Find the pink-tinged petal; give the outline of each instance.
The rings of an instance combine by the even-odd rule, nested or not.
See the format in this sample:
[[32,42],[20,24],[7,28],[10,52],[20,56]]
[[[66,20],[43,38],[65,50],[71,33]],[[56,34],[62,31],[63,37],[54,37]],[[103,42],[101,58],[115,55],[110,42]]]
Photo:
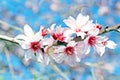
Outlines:
[[30,37],[34,36],[34,33],[32,29],[29,25],[25,24],[24,27],[24,32],[26,36]]
[[80,59],[84,56],[86,51],[88,50],[84,48],[86,47],[85,46],[84,42],[80,41],[80,43],[79,41],[75,47],[76,50],[75,50],[77,54],[77,55]]
[[108,41],[107,42],[106,47],[107,47],[111,49],[115,49],[117,45],[116,43],[110,40]]
[[34,54],[31,50],[27,50],[25,54],[25,61],[27,61],[33,58]]
[[70,66],[74,66],[76,63],[76,55],[68,56],[67,54],[64,59],[66,60],[64,60],[65,62],[66,63],[70,65]]
[[55,48],[54,52],[56,53],[60,53],[64,52],[65,46],[59,46]]
[[50,56],[58,63],[62,63],[64,61],[65,57],[66,56],[62,53],[54,53]]
[[105,50],[105,46],[98,46],[96,44],[94,48],[97,53],[101,56],[104,54]]

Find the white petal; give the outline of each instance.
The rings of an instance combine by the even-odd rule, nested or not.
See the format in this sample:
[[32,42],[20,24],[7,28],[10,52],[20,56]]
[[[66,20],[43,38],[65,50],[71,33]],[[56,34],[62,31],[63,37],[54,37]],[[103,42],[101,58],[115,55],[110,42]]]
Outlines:
[[117,44],[110,40],[108,41],[107,42],[106,47],[111,48],[109,49],[113,49],[116,48]]
[[76,21],[73,17],[70,16],[68,19],[63,20],[64,23],[69,27],[74,30],[76,29],[77,26],[78,28]]
[[89,16],[84,16],[81,14],[80,13],[77,17],[77,23],[81,25],[85,25],[88,21],[89,20]]
[[44,64],[47,65],[49,64],[50,60],[48,54],[45,53],[44,56]]
[[37,32],[32,39],[34,41],[40,41],[43,37],[39,34],[41,33]]
[[57,48],[53,51],[56,53],[64,52],[65,46],[60,46],[56,47]]
[[95,47],[94,47],[98,54],[101,56],[104,54],[105,50],[105,46],[99,46],[95,45]]
[[26,50],[25,56],[25,60],[28,61],[29,59],[33,59],[32,58],[34,54],[35,53],[32,53],[29,49],[27,52]]
[[64,36],[66,36],[66,37],[70,36],[75,33],[75,31],[71,29],[69,29],[64,32]]
[[79,57],[76,55],[75,54],[76,58],[76,62],[80,62],[81,61],[80,57]]
[[83,25],[82,24],[81,30],[84,31],[88,31],[94,28],[94,24],[92,22],[92,20],[85,23],[87,24]]
[[45,27],[41,25],[40,28],[39,32],[42,33],[42,31],[44,28]]
[[45,46],[46,45],[51,46],[53,44],[54,40],[53,38],[45,38],[43,39],[42,39],[41,43]]
[[24,32],[26,36],[31,37],[35,34],[34,33],[32,29],[29,25],[25,24],[27,25],[24,25]]
[[28,43],[19,43],[23,49],[29,49],[30,48],[30,44]]
[[37,53],[36,52],[37,60],[37,61],[42,63],[43,61],[43,56],[41,51]]
[[85,50],[87,51],[84,53],[85,55],[89,54],[90,50],[90,46],[88,46]]
[[55,28],[55,25],[57,24],[52,24],[50,28],[52,30],[56,29]]
[[66,56],[62,53],[54,53],[50,56],[58,63],[62,63],[64,61],[65,57]]
[[91,30],[88,32],[91,36],[92,35],[97,36],[98,35],[100,30],[96,28]]

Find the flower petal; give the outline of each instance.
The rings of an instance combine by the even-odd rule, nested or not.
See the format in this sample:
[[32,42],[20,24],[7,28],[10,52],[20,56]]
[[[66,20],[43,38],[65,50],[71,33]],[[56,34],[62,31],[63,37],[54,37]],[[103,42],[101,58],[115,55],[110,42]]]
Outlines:
[[26,41],[28,39],[25,35],[19,34],[21,35],[17,35],[15,38],[15,39],[22,40]]
[[32,41],[39,41],[43,38],[40,33],[41,32],[37,32],[32,39]]
[[27,24],[25,24],[24,27],[24,32],[26,36],[31,37],[35,34],[34,33],[31,27]]
[[62,63],[64,61],[65,57],[66,56],[62,53],[53,53],[55,54],[51,55],[54,60],[58,63]]
[[117,44],[110,40],[108,41],[107,42],[106,47],[111,48],[109,49],[113,49],[116,48]]
[[95,45],[95,47],[94,47],[98,54],[101,56],[104,54],[105,50],[105,46],[99,46]]
[[74,30],[76,29],[77,25],[76,20],[72,17],[71,16],[67,19],[63,20],[64,23],[69,27]]
[[33,54],[31,50],[27,50],[25,54],[25,60],[27,61],[31,59],[32,59],[33,55],[34,57],[34,52]]

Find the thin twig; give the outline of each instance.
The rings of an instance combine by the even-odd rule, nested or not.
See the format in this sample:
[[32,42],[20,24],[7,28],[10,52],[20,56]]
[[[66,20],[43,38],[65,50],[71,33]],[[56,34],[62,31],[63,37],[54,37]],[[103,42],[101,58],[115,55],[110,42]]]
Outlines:
[[99,35],[112,31],[115,31],[120,32],[118,31],[120,27],[120,24],[116,24],[118,25],[115,25],[111,27],[107,27],[100,32]]
[[55,71],[57,71],[64,79],[65,80],[70,80],[58,67],[57,65],[51,63],[51,65]]
[[6,57],[8,62],[8,66],[10,70],[12,76],[12,80],[15,80],[15,75],[14,70],[12,66],[9,53],[7,49],[6,47],[5,50],[4,49]]
[[0,39],[3,40],[7,41],[18,44],[19,40],[14,39],[14,38],[3,35],[0,35]]

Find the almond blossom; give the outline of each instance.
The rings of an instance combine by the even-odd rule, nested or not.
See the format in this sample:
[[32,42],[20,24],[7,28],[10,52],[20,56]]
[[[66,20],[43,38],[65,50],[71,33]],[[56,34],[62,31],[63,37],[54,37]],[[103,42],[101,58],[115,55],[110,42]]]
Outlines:
[[86,53],[84,54],[88,54],[90,52],[90,48],[93,47],[96,52],[101,56],[104,54],[106,46],[107,47],[111,49],[114,49],[117,45],[117,44],[110,40],[108,40],[108,38],[104,36],[99,36],[91,35],[87,37],[84,41],[85,45],[86,45],[85,50],[86,48]]
[[20,40],[22,40],[18,43],[20,44],[22,48],[26,50],[25,56],[25,60],[28,61],[30,59],[37,59],[41,58],[42,55],[40,55],[44,52],[40,49],[42,49],[43,45],[41,41],[43,38],[40,33],[40,31],[36,33],[34,33],[30,26],[26,24],[24,27],[24,34],[19,34],[19,35],[15,37],[15,39]]
[[[89,19],[89,16],[84,16],[81,14],[79,14],[76,19],[70,16],[69,18],[64,20],[64,23],[70,28],[64,28],[60,26],[56,26],[55,24],[51,25],[51,27],[47,29],[44,28],[44,26],[41,26],[39,31],[35,33],[34,32],[30,26],[26,24],[24,27],[24,34],[20,34],[15,37],[22,48],[26,50],[25,56],[25,60],[27,60],[27,61],[31,59],[36,60],[46,65],[48,65],[51,59],[55,60],[58,64],[59,63],[65,62],[72,66],[73,65],[77,62],[80,62],[83,57],[87,54],[90,53],[90,49],[92,48],[101,56],[104,54],[105,50],[106,47],[112,49],[114,49],[117,45],[116,43],[108,39],[107,37],[103,36],[99,36],[100,31],[102,28],[103,27],[99,24],[98,23],[94,24],[92,20]],[[81,37],[81,39],[78,38]],[[75,37],[74,35],[75,33]],[[77,37],[77,41],[76,39]]]
[[81,14],[79,14],[75,20],[74,18],[70,16],[69,18],[64,20],[64,23],[69,27],[71,28],[66,32],[70,34],[76,33],[78,35],[76,36],[81,36],[81,37],[83,40],[86,34],[85,32],[89,31],[89,30],[93,29],[94,24],[92,22],[94,21],[90,20],[89,21],[89,16],[84,16]]
[[53,40],[63,42],[68,42],[73,38],[67,35],[66,34],[66,30],[68,29],[64,28],[60,27],[62,26],[56,26],[56,28],[54,23],[50,28],[49,31],[51,35]]
[[83,49],[82,48],[83,46],[79,44],[78,45],[75,41],[71,41],[65,46],[66,45],[54,46],[54,52],[53,50],[54,55],[53,53],[52,58],[58,63],[62,63],[64,61],[70,65],[72,66],[73,65],[77,62],[80,62],[81,58],[80,57],[81,54]]

